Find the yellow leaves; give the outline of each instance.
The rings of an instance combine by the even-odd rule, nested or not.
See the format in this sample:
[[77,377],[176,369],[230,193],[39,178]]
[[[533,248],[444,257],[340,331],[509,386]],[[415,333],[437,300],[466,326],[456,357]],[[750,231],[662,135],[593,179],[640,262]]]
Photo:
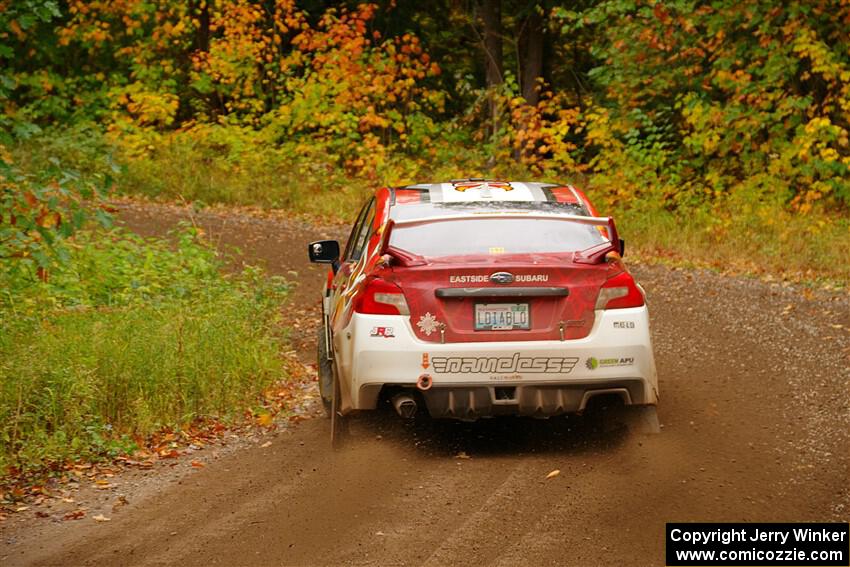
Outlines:
[[825,44],[811,28],[803,26],[798,30],[793,42],[793,51],[803,58],[809,59],[813,72],[822,75],[823,79],[831,83],[836,81],[847,82],[850,77],[850,71],[844,69],[840,61],[836,59],[829,46]]
[[840,156],[836,150],[830,147],[825,147],[820,150],[820,157],[823,161],[830,162],[838,161],[840,158]]
[[814,133],[822,129],[829,128],[831,125],[831,120],[827,117],[815,117],[807,123],[805,127],[805,131],[807,134]]
[[803,128],[803,135],[797,137],[794,141],[797,148],[796,157],[805,163],[815,158],[823,163],[840,163],[849,165],[845,158],[832,143],[836,142],[838,147],[846,147],[848,143],[848,131],[832,122],[828,117],[822,116],[811,119]]

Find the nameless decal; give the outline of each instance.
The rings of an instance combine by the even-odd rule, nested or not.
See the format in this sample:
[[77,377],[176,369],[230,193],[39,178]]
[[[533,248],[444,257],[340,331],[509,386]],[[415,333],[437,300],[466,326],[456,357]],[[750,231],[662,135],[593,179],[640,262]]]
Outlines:
[[572,371],[579,359],[575,357],[524,357],[516,352],[513,356],[507,357],[431,357],[431,363],[435,373],[502,374],[525,373],[568,373]]

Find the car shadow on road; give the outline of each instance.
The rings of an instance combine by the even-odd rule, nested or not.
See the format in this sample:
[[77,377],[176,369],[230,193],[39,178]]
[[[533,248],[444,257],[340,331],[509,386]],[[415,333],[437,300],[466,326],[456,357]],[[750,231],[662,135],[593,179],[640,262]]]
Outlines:
[[403,420],[390,411],[367,412],[351,419],[351,438],[354,443],[374,439],[394,443],[432,457],[439,456],[454,458],[460,455],[513,456],[525,454],[557,454],[561,453],[578,454],[590,451],[612,450],[624,445],[633,433],[624,425],[608,426],[589,416],[563,416],[540,419],[521,417],[497,417],[468,422],[456,420],[439,420],[423,417],[412,420]]

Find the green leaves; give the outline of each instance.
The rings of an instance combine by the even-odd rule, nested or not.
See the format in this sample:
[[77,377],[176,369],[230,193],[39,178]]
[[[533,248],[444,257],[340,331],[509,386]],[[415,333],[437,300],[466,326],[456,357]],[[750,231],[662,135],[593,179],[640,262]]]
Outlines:
[[[841,39],[850,7],[834,0],[797,1],[775,4],[755,1],[716,0],[708,5],[685,0],[641,3],[610,0],[579,8],[554,10],[553,15],[562,26],[564,41],[588,41],[596,65],[587,72],[595,102],[608,109],[608,127],[622,146],[622,154],[611,150],[594,163],[596,173],[607,173],[606,169],[641,172],[652,163],[661,184],[676,184],[664,200],[679,201],[678,193],[699,194],[708,206],[770,182],[749,183],[747,178],[767,172],[776,188],[793,187],[795,192],[786,196],[791,207],[806,213],[817,200],[832,206],[850,205],[850,146],[847,142],[850,125],[850,55]],[[637,185],[632,190],[640,194],[644,189]]]
[[68,256],[64,250],[65,241],[88,221],[90,208],[95,208],[94,217],[100,225],[108,227],[111,223],[111,216],[100,208],[99,200],[104,196],[105,186],[96,184],[99,178],[84,179],[75,171],[64,169],[56,160],[34,173],[26,173],[22,168],[0,158],[0,268],[13,271],[18,263],[23,267],[30,266],[34,260],[36,268],[46,270]]

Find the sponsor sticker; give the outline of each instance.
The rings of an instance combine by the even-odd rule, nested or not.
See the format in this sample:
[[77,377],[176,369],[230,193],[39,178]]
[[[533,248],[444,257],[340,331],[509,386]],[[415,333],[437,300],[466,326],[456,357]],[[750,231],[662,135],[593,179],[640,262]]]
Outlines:
[[391,327],[373,327],[370,332],[370,336],[372,337],[395,338],[394,329]]
[[490,189],[501,189],[505,191],[512,191],[513,189],[509,182],[499,181],[467,181],[465,182],[457,182],[453,183],[455,191],[462,192],[472,189],[479,189],[483,191]]
[[421,319],[417,322],[417,325],[422,332],[427,336],[429,336],[439,328],[440,324],[436,317],[429,312],[425,312],[427,313],[419,318]]
[[523,376],[520,374],[511,374],[509,375],[494,375],[490,376],[490,380],[495,381],[515,381],[522,380]]
[[515,275],[515,282],[546,282],[550,279],[548,274],[528,274],[526,275]]
[[[508,277],[493,279],[493,277],[502,275],[502,273],[487,275],[449,275],[449,283],[454,284],[470,284],[491,282],[500,283],[511,283],[511,281],[507,281]],[[549,281],[549,274],[518,274],[520,275],[513,275],[512,283],[540,283]],[[506,281],[496,281],[503,278]],[[509,277],[512,274],[504,274]]]
[[598,368],[615,367],[632,366],[634,363],[634,357],[611,357],[598,359],[594,357],[590,357],[586,359],[585,366],[590,370],[594,370]]
[[478,283],[487,282],[489,279],[489,277],[484,275],[449,275],[449,283],[459,283],[463,284],[468,283]]
[[614,321],[612,326],[616,329],[634,329],[636,324],[632,321]]

